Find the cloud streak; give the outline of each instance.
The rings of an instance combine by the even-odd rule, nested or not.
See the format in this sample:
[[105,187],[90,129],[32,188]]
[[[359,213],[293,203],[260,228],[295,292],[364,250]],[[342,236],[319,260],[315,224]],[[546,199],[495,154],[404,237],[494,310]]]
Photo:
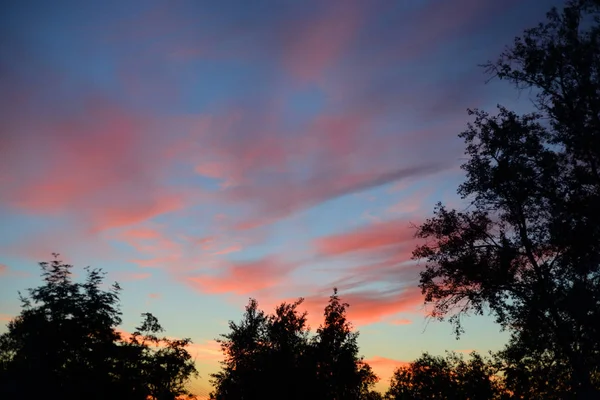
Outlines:
[[246,294],[259,292],[259,291],[273,287],[281,283],[292,271],[297,266],[291,263],[283,263],[273,257],[253,261],[229,263],[221,264],[218,273],[214,275],[208,275],[190,276],[186,279],[187,283],[205,293],[217,294],[224,293]]
[[349,232],[327,236],[316,240],[316,246],[319,253],[325,256],[337,256],[356,252],[371,251],[392,246],[398,247],[402,244],[409,242],[414,238],[415,230],[410,226],[408,221],[402,220],[392,220],[365,226],[364,226]]

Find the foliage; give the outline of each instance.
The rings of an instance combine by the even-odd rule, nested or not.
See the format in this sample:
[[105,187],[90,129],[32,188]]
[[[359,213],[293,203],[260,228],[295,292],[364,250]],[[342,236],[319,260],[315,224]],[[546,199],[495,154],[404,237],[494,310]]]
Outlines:
[[[162,330],[156,319],[150,314],[145,314],[146,319],[140,330],[148,334],[134,333],[130,341],[124,341],[116,328],[121,322],[119,298],[120,287],[116,283],[108,290],[102,290],[104,275],[101,270],[86,268],[87,276],[84,283],[74,283],[71,278],[72,266],[61,262],[56,253],[53,261],[40,263],[44,285],[28,290],[28,296],[21,296],[22,308],[21,314],[8,323],[8,331],[0,336],[0,398],[18,398],[26,393],[31,397],[106,399],[173,399],[177,396],[185,393],[184,384],[196,371],[189,354],[185,349],[190,340],[174,340],[160,339],[151,335]],[[157,350],[150,347],[148,342],[164,345]],[[36,385],[27,384],[32,379]]]
[[324,324],[317,329],[317,334],[312,344],[317,376],[318,397],[324,399],[357,399],[367,395],[371,386],[378,380],[370,368],[358,355],[359,350],[357,340],[359,333],[353,330],[346,317],[346,310],[349,304],[341,302],[335,288],[324,313]]
[[400,367],[395,371],[390,383],[390,387],[385,398],[391,400],[409,400],[446,399],[461,400],[474,399],[485,400],[500,399],[504,392],[501,382],[497,377],[497,366],[492,359],[485,358],[474,351],[467,360],[455,353],[447,353],[446,357],[432,355],[425,353],[419,358],[405,367]]
[[428,260],[419,283],[427,301],[434,305],[432,316],[442,319],[449,316],[459,335],[461,331],[460,316],[470,312],[481,314],[491,312],[503,327],[510,330],[512,335],[507,353],[521,354],[521,359],[551,359],[557,374],[566,378],[571,395],[595,396],[593,377],[600,369],[600,214],[596,211],[600,200],[600,84],[599,1],[572,0],[561,13],[554,9],[549,13],[547,22],[527,31],[494,63],[487,63],[488,70],[497,77],[511,82],[521,89],[532,89],[539,112],[521,116],[500,106],[496,116],[480,110],[469,111],[476,118],[460,136],[466,141],[469,161],[463,165],[468,180],[459,187],[459,195],[471,201],[469,209],[462,211],[450,210],[438,203],[433,216],[420,227],[416,235],[428,241],[414,251],[414,258]]
[[325,322],[317,331],[316,336],[311,337],[306,321],[307,314],[297,311],[304,299],[291,303],[283,303],[276,308],[274,314],[267,315],[259,309],[256,300],[251,299],[240,323],[229,322],[230,331],[219,339],[225,358],[220,372],[212,375],[215,390],[210,397],[218,400],[237,399],[295,399],[328,399],[336,400],[377,398],[370,390],[376,379],[369,366],[358,355],[357,332],[353,332],[346,318],[347,303],[341,303],[335,290],[325,310]]
[[[152,399],[169,399],[191,394],[185,387],[190,377],[198,374],[191,356],[185,348],[192,342],[189,338],[179,339],[170,339],[166,337],[159,337],[156,335],[164,331],[156,317],[149,313],[145,313],[143,322],[123,345],[125,351],[136,356],[125,360],[134,360],[135,364],[128,364],[131,372],[137,371],[142,377],[143,385]],[[127,376],[135,376],[134,372]]]
[[497,358],[502,365],[504,380],[508,391],[513,394],[513,398],[520,399],[538,400],[547,399],[551,400],[568,399],[572,390],[568,373],[568,368],[563,361],[556,359],[555,355],[547,351],[540,353],[534,353],[526,349],[521,349],[514,345],[497,354]]

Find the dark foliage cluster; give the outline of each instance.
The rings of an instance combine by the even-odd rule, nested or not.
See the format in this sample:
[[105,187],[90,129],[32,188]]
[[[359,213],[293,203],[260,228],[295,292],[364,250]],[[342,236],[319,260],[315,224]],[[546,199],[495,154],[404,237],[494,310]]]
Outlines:
[[185,387],[187,380],[197,372],[194,363],[186,349],[190,339],[173,340],[158,336],[164,330],[153,315],[145,313],[143,322],[128,339],[124,339],[116,327],[122,322],[119,301],[120,287],[116,283],[108,290],[102,290],[104,275],[99,269],[86,269],[87,277],[84,283],[75,283],[71,278],[71,266],[60,261],[57,254],[53,261],[41,263],[44,285],[28,290],[28,296],[21,296],[22,313],[8,323],[8,331],[0,336],[0,399],[33,398],[76,399],[171,400],[188,393]]
[[504,379],[498,375],[499,366],[495,359],[483,357],[476,352],[472,352],[467,360],[455,353],[451,352],[444,357],[431,355],[426,352],[419,358],[408,365],[397,369],[391,379],[390,387],[385,397],[386,400],[448,399],[459,400],[479,399],[484,400],[501,400],[511,398],[506,388]]
[[345,314],[348,304],[341,302],[335,289],[324,312],[324,322],[316,331],[316,335],[311,335],[307,323],[307,314],[299,312],[298,308],[304,299],[291,303],[283,303],[276,308],[274,313],[269,315],[259,309],[256,300],[251,299],[240,323],[229,322],[230,331],[219,339],[225,357],[220,371],[212,376],[215,390],[210,397],[217,400],[250,399],[304,399],[345,400],[372,399],[378,395],[370,390],[377,379],[370,367],[358,354],[359,350],[357,343],[358,332],[354,332]]

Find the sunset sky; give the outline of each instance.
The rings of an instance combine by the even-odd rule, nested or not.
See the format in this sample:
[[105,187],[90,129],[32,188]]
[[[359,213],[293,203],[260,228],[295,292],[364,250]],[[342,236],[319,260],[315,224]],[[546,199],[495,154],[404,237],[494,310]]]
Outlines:
[[219,351],[213,339],[227,330],[227,320],[238,320],[250,296],[269,312],[278,302],[304,296],[312,327],[317,328],[326,301],[334,286],[351,306],[348,314],[360,332],[361,351],[386,385],[393,367],[424,352],[498,350],[507,338],[488,316],[468,319],[464,337],[457,342],[448,323],[428,321],[418,285],[419,265],[411,261],[414,227],[430,215],[436,201],[463,208],[455,189],[464,177],[459,167],[464,161],[463,144],[457,137],[469,120],[466,109],[475,106],[491,111],[499,103],[521,112],[531,110],[529,95],[500,82],[485,83],[487,78],[479,64],[496,57],[522,30],[543,20],[545,11],[560,1],[520,0],[162,1],[21,1],[4,2],[0,16],[0,318],[2,323],[20,312],[17,291],[40,284],[38,263],[58,251],[80,277],[84,266],[100,267],[123,286],[124,331],[131,331],[145,311],[155,313],[170,336],[191,337],[201,379],[193,384],[198,393],[207,393],[209,373],[218,370]]

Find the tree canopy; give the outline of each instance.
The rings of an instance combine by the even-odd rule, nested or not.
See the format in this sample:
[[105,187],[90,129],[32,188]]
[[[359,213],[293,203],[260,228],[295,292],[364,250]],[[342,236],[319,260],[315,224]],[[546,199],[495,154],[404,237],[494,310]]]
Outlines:
[[498,369],[493,359],[485,358],[475,352],[471,353],[470,357],[467,361],[460,355],[450,352],[445,357],[432,355],[425,353],[407,366],[398,368],[391,379],[390,387],[386,394],[386,400],[427,400],[442,399],[465,400],[472,399],[487,400],[500,399],[507,395],[501,380],[497,375]]
[[417,236],[427,241],[414,252],[414,258],[427,260],[419,283],[427,301],[434,305],[431,316],[441,318],[449,317],[454,324],[457,333],[461,333],[460,316],[470,312],[482,314],[491,311],[500,325],[513,334],[506,354],[514,361],[552,359],[571,395],[586,398],[598,397],[596,377],[600,365],[600,214],[597,210],[600,199],[600,48],[599,1],[573,0],[561,11],[554,9],[549,12],[545,23],[527,31],[494,62],[487,63],[488,71],[496,78],[513,83],[517,88],[532,90],[538,112],[520,115],[499,105],[496,115],[478,109],[469,111],[476,118],[460,136],[465,140],[468,160],[463,166],[467,178],[457,192],[471,204],[463,211],[452,210],[439,203],[433,217],[419,227]]
[[28,290],[26,297],[21,295],[22,309],[20,314],[8,323],[8,331],[0,336],[0,398],[16,398],[25,395],[35,398],[44,397],[67,399],[145,399],[166,400],[188,393],[185,386],[189,378],[197,373],[192,359],[186,348],[190,339],[174,340],[155,336],[163,330],[156,318],[148,313],[143,315],[144,322],[128,339],[124,339],[117,328],[121,323],[119,296],[121,289],[116,283],[107,290],[101,289],[105,274],[99,269],[86,268],[86,282],[78,283],[72,280],[72,265],[64,264],[55,253],[53,261],[40,263],[42,270],[43,285]]
[[292,303],[283,303],[276,307],[274,314],[268,315],[259,310],[257,300],[250,299],[241,323],[229,322],[230,332],[223,335],[219,340],[225,357],[220,371],[212,376],[215,389],[211,396],[216,400],[239,399],[306,399],[343,400],[372,398],[371,388],[377,379],[369,366],[358,355],[357,332],[353,331],[345,316],[348,304],[342,303],[335,289],[324,312],[324,322],[312,337],[306,321],[307,314],[299,312],[298,308],[304,300],[300,299]]

